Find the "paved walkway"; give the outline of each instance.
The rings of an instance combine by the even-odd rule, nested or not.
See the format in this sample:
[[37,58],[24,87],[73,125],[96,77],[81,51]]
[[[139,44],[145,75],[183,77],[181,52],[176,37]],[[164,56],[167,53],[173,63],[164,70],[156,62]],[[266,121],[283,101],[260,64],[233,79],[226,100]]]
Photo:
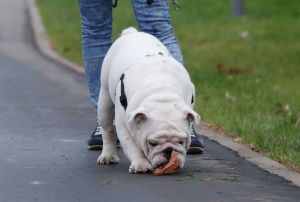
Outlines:
[[[237,153],[203,136],[206,146],[204,155],[194,155],[188,156],[186,165],[178,174],[169,176],[154,176],[150,174],[136,175],[128,173],[129,163],[120,148],[118,152],[121,158],[121,164],[109,166],[101,166],[95,163],[100,151],[87,151],[86,140],[95,124],[94,113],[89,97],[84,76],[69,69],[59,63],[50,60],[39,52],[34,44],[33,36],[30,27],[28,11],[26,7],[26,1],[14,0],[0,0],[0,95],[0,201],[111,201],[241,201],[299,201],[300,195],[300,188],[281,177],[273,175],[240,157]],[[201,132],[210,133],[202,129]]]

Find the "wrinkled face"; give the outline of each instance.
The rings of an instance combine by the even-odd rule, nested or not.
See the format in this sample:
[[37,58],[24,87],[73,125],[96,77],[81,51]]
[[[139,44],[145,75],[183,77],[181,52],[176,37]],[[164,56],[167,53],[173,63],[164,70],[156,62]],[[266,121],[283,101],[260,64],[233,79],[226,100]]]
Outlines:
[[[171,122],[164,123],[160,123],[162,129],[158,131],[153,131],[153,133],[149,134],[145,140],[144,152],[146,156],[153,166],[153,167],[157,167],[161,166],[169,161],[171,156],[172,151],[174,150],[178,152],[178,157],[179,167],[183,168],[185,161],[186,153],[190,143],[189,127],[189,123],[176,125],[178,124]],[[184,124],[186,127],[182,128]]]
[[178,152],[177,158],[180,169],[184,166],[186,154],[191,142],[190,129],[191,122],[194,122],[198,126],[200,122],[200,116],[186,105],[179,102],[174,102],[170,103],[164,102],[162,103],[153,103],[142,106],[128,115],[128,122],[130,126],[131,133],[134,137],[137,145],[142,149],[145,155],[154,168],[158,167],[168,162],[169,162],[172,151],[174,150]]

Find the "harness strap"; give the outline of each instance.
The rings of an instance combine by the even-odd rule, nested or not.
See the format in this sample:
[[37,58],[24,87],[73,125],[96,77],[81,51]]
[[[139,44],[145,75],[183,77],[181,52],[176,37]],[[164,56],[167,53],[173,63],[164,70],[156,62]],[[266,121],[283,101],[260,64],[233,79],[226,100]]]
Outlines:
[[124,72],[121,76],[120,80],[121,82],[121,89],[120,102],[121,104],[124,108],[126,110],[128,104],[127,102],[127,98],[125,92],[124,81],[123,81],[125,76]]
[[[125,77],[125,74],[123,73],[120,78],[121,84],[121,89],[120,102],[123,107],[124,107],[125,111],[126,111],[128,103],[127,102],[127,97],[125,93],[125,90],[124,81],[123,81]],[[194,95],[192,95],[191,104],[195,103],[194,102]]]

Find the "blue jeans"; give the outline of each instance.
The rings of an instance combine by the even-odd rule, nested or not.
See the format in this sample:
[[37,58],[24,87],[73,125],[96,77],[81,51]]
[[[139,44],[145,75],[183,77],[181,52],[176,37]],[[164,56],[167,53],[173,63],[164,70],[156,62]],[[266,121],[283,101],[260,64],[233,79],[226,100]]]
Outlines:
[[[91,99],[96,111],[97,111],[97,106],[99,94],[101,86],[100,80],[101,76],[101,69],[103,60],[108,50],[112,44],[112,0],[78,0],[78,2],[81,14],[82,24],[82,49],[85,71],[90,93]],[[176,38],[174,35],[170,20],[168,0],[154,0],[152,4],[148,5],[145,0],[132,0],[132,3],[138,24],[141,31],[154,35],[156,37],[166,46],[173,57],[183,64],[183,59],[180,47]]]

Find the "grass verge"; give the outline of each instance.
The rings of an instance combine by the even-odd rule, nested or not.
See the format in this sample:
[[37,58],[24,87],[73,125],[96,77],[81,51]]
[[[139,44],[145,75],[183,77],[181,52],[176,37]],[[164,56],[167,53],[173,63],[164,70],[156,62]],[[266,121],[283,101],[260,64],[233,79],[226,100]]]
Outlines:
[[[183,51],[186,66],[197,89],[197,93],[195,110],[201,115],[203,120],[223,129],[228,135],[248,144],[254,149],[264,153],[274,159],[293,168],[299,172],[300,168],[300,89],[300,1],[296,0],[285,1],[281,0],[247,1],[246,8],[246,16],[239,18],[231,16],[230,1],[217,0],[213,1],[207,0],[192,0],[186,1],[180,0],[181,8],[178,12],[171,9],[171,17],[175,32]],[[53,48],[63,56],[70,60],[82,65],[81,46],[81,33],[80,16],[77,1],[65,0],[37,0]],[[129,26],[137,26],[130,1],[118,1],[118,7],[114,9],[114,28],[113,39],[117,38],[121,30]]]

